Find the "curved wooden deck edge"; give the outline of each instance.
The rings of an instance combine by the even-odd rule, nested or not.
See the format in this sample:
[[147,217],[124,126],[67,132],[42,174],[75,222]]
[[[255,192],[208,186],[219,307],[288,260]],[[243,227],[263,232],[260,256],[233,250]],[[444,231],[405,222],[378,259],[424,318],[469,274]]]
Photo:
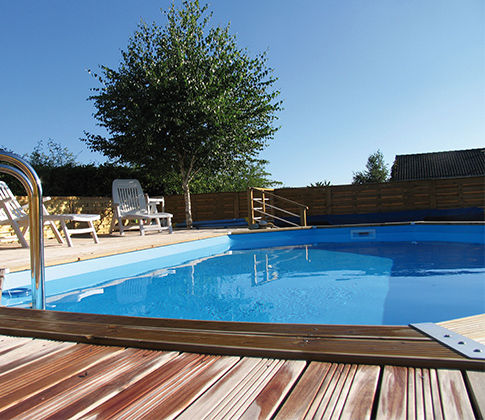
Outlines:
[[373,326],[262,324],[227,322],[173,320],[60,312],[15,308],[0,308],[0,333],[7,335],[40,338],[93,344],[212,354],[293,359],[349,363],[376,364],[416,367],[485,370],[485,362],[466,358],[407,326]]

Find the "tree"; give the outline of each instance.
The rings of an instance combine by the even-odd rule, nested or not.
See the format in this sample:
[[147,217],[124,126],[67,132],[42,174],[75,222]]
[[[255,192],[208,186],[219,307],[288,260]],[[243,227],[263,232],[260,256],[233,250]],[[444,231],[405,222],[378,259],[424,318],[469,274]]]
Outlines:
[[322,180],[324,181],[318,181],[307,186],[308,187],[310,188],[325,187],[331,186],[331,182],[327,180]]
[[76,156],[67,148],[49,138],[46,146],[42,140],[39,141],[30,154],[25,155],[25,157],[34,168],[43,167],[52,168],[66,166],[72,166],[76,164]]
[[367,162],[365,171],[354,172],[352,184],[378,183],[387,182],[389,175],[389,170],[388,166],[384,161],[384,157],[381,151],[377,149],[377,151],[369,156]]
[[246,190],[250,187],[254,187],[271,188],[282,184],[281,182],[273,180],[269,178],[270,174],[265,170],[265,166],[268,162],[265,160],[256,159],[253,161],[245,162],[243,166],[233,168],[229,171],[222,171],[215,174],[210,174],[203,171],[193,180],[192,190],[197,193],[220,192],[242,191]]
[[94,101],[99,125],[107,129],[109,137],[87,133],[85,140],[92,150],[99,151],[118,162],[132,164],[145,169],[154,175],[160,176],[176,172],[179,177],[185,200],[187,226],[192,227],[190,187],[193,180],[203,172],[213,174],[231,171],[252,161],[277,131],[274,122],[282,104],[277,99],[279,92],[271,88],[276,80],[267,66],[265,52],[251,59],[246,50],[237,48],[235,37],[229,34],[229,27],[208,27],[211,14],[207,14],[207,6],[200,7],[198,0],[184,1],[180,11],[173,4],[167,14],[166,27],[142,23],[129,42],[126,51],[122,51],[122,60],[117,71],[102,65],[100,75],[94,75],[103,84],[89,99]]

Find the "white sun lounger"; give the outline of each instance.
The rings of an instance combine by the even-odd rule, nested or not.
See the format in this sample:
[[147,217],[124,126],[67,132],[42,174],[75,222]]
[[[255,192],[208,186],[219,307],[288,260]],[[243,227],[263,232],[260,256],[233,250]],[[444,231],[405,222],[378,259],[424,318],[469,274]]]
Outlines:
[[[43,212],[44,226],[48,225],[52,230],[56,238],[59,243],[65,243],[55,223],[60,221],[68,246],[73,247],[71,235],[79,234],[90,233],[95,243],[99,243],[99,241],[93,222],[100,219],[100,216],[95,214],[49,214],[44,205]],[[23,247],[29,247],[27,240],[25,238],[25,234],[29,227],[29,217],[23,206],[20,205],[8,186],[5,182],[0,181],[0,225],[10,225],[14,231],[19,241]],[[66,222],[76,222],[87,223],[88,227],[72,229],[67,227]]]
[[[164,207],[164,198],[150,198],[144,194],[141,186],[138,180],[134,179],[115,179],[112,185],[113,209],[113,216],[110,228],[110,234],[117,228],[123,237],[125,230],[135,229],[139,229],[142,236],[149,230],[156,230],[160,232],[167,229],[172,234],[172,224],[171,220],[173,215],[164,211],[160,212],[157,209],[157,205]],[[136,226],[123,226],[123,220],[132,221],[136,222]]]

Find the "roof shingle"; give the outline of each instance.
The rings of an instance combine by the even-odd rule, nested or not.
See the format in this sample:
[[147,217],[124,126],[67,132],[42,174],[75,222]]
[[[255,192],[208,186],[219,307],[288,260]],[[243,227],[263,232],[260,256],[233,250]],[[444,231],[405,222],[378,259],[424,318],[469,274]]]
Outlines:
[[424,179],[474,176],[485,175],[485,148],[479,148],[475,149],[438,152],[418,154],[400,155],[396,155],[391,174],[391,181],[398,181]]

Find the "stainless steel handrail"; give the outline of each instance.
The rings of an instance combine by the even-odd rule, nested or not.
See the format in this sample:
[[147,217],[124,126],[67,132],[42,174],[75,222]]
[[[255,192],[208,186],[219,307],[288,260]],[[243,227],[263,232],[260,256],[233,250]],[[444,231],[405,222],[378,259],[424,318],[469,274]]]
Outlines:
[[0,172],[6,173],[11,175],[18,179],[26,189],[29,201],[29,220],[31,273],[32,295],[32,307],[35,309],[45,309],[45,275],[44,252],[42,190],[40,179],[31,165],[25,160],[16,154],[0,150],[0,161],[9,163],[10,165],[0,164]]

